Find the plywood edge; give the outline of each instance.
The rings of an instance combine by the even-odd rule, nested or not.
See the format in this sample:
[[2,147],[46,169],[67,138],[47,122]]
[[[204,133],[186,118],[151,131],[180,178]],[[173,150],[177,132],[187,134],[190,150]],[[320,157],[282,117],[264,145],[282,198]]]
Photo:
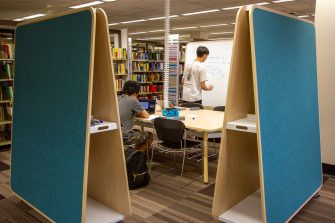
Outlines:
[[92,23],[91,36],[91,40],[90,65],[90,69],[88,86],[88,101],[87,105],[86,132],[85,156],[84,167],[83,184],[82,205],[82,222],[85,222],[86,216],[86,209],[87,193],[88,171],[89,155],[90,143],[90,139],[91,111],[93,84],[94,59],[95,58],[96,26],[96,16],[95,9],[89,8],[92,13]]
[[[228,107],[226,106],[224,119],[223,123],[223,127],[220,146],[219,155],[219,159],[217,169],[216,178],[216,182],[214,191],[213,202],[212,211],[212,215],[216,220],[221,215],[224,210],[222,210],[221,205],[222,200],[221,197],[222,196],[221,191],[222,184],[221,180],[223,173],[222,174],[223,163],[222,165],[223,159],[223,151],[225,151],[226,145],[226,140],[225,142],[226,134],[226,129],[227,117],[227,113]],[[232,83],[231,77],[232,67],[234,60],[235,51],[236,43],[236,39],[238,27],[239,16],[245,8],[246,7],[241,7],[237,13],[236,22],[234,33],[232,51],[231,61],[231,65],[228,78],[228,85],[227,94],[226,105],[229,105],[230,98],[229,95],[229,90]]]
[[252,11],[257,8],[266,11],[281,15],[294,19],[302,21],[310,24],[314,26],[314,22],[303,18],[300,18],[291,14],[286,13],[281,11],[279,11],[255,4],[256,5],[252,5],[250,11]]
[[250,38],[251,42],[252,62],[253,75],[254,93],[255,108],[256,122],[256,126],[258,126],[257,131],[257,137],[259,166],[260,186],[261,197],[262,213],[263,222],[266,222],[266,214],[265,195],[264,186],[263,165],[262,155],[261,138],[260,124],[259,113],[258,92],[257,77],[256,56],[255,47],[254,30],[253,13],[255,8],[258,8],[254,5],[249,12],[249,16]]
[[10,187],[12,193],[18,198],[21,200],[30,207],[42,216],[48,220],[53,223],[55,223],[55,221],[54,221],[41,211],[38,209],[33,205],[26,200],[24,199],[13,191],[12,190]]
[[321,184],[315,192],[313,193],[312,194],[297,210],[285,221],[286,223],[290,222],[297,213],[311,200],[318,192],[319,190],[320,192],[322,185],[322,181]]
[[89,11],[91,12],[92,18],[95,16],[95,9],[91,7],[85,7],[87,8],[75,9],[71,10],[67,10],[67,11],[55,14],[48,15],[41,17],[40,17],[33,19],[29,19],[31,20],[20,23],[16,26],[16,29],[22,26],[28,25],[29,24],[36,23],[51,19],[67,15],[78,13],[78,12]]
[[117,211],[128,217],[131,213],[130,198],[125,163],[120,120],[119,115],[117,97],[113,72],[112,55],[111,56],[109,33],[106,13],[101,9],[97,9],[97,28],[96,54],[94,74],[93,93],[92,114],[96,118],[117,123],[117,130],[95,134],[91,136],[90,160],[88,178],[88,195],[97,201],[108,207]]
[[[226,161],[234,157],[228,157],[230,152],[227,143],[228,139],[226,126],[228,122],[239,118],[243,118],[248,112],[249,106],[253,104],[248,100],[253,100],[253,97],[248,98],[248,89],[241,89],[244,101],[234,102],[235,98],[234,90],[238,84],[238,82],[242,80],[239,74],[240,70],[236,68],[242,66],[246,66],[242,69],[249,70],[250,80],[252,82],[251,60],[250,49],[245,49],[244,45],[250,45],[250,40],[248,36],[246,38],[244,34],[249,32],[246,28],[248,25],[246,7],[241,7],[237,14],[234,36],[232,59],[230,70],[227,97],[226,110],[224,118],[224,126],[222,134],[223,141],[221,141],[219,157],[214,195],[212,213],[213,217],[217,219],[221,214],[238,203],[245,198],[243,196],[235,202],[236,198],[229,199],[224,191],[223,187],[227,186],[227,175],[230,175]],[[245,56],[249,57],[249,64],[245,63],[241,64],[241,60],[240,56]],[[243,106],[238,108],[233,108],[234,103],[247,103]],[[249,86],[252,87],[252,83],[245,83],[245,86]],[[249,53],[240,53],[243,51],[249,51]],[[251,184],[250,188],[254,188],[254,184]],[[244,78],[243,81],[247,81]],[[239,111],[241,108],[243,111]],[[258,178],[254,180],[258,181]]]

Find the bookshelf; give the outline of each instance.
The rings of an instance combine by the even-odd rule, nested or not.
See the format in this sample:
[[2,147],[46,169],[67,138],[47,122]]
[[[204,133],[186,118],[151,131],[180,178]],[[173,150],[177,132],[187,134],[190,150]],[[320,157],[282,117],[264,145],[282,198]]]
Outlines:
[[132,74],[130,75],[130,79],[139,82],[141,86],[140,94],[139,94],[138,98],[155,99],[163,99],[163,87],[164,83],[163,79],[164,57],[164,53],[162,50],[148,49],[139,49],[133,51],[131,57],[131,64]]
[[180,45],[179,56],[179,87],[178,85],[179,91],[179,103],[182,103],[182,97],[183,87],[181,83],[181,79],[182,80],[185,67],[185,53],[186,47],[185,45],[183,46]]
[[124,84],[127,79],[128,73],[128,64],[127,49],[125,48],[112,48],[113,62],[113,66],[115,78],[115,82],[118,95],[119,94],[123,91],[122,90]]
[[14,55],[13,32],[0,33],[0,146],[7,146],[11,144],[12,119],[12,110],[13,88],[13,75]]

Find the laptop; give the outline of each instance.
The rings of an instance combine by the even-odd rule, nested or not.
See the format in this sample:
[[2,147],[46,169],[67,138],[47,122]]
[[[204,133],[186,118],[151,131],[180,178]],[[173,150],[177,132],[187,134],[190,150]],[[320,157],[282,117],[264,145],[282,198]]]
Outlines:
[[150,114],[154,114],[155,112],[156,104],[156,100],[144,99],[139,99],[139,101],[144,109]]

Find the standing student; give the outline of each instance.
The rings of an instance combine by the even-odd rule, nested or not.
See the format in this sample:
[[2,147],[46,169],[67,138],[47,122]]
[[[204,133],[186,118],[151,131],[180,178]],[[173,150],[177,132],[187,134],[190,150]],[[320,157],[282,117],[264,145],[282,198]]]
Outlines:
[[197,103],[202,104],[202,90],[207,91],[211,91],[214,87],[211,85],[206,85],[207,78],[207,74],[206,69],[202,63],[205,62],[209,54],[208,48],[203,46],[199,46],[196,52],[198,57],[193,61],[185,66],[183,80],[182,79],[183,89],[183,96],[182,98],[183,102],[193,102]]
[[134,124],[135,120],[134,121],[135,116],[142,118],[149,118],[149,113],[143,108],[141,104],[138,100],[137,97],[140,91],[140,84],[135,81],[126,81],[123,87],[123,94],[118,97],[119,111],[120,115],[122,132],[123,136],[123,141],[124,145],[135,145],[137,149],[139,149],[144,152],[151,143],[153,138],[151,133],[138,131],[133,129]]

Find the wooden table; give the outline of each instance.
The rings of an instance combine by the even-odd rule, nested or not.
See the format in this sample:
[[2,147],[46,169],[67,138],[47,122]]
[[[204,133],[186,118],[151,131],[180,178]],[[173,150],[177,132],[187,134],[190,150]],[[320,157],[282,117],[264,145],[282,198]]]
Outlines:
[[[221,131],[223,127],[224,112],[219,111],[207,110],[199,109],[201,110],[191,110],[188,109],[180,111],[180,116],[185,116],[185,120],[183,122],[186,128],[193,131],[203,138],[203,165],[204,183],[207,184],[208,182],[208,138],[216,138],[221,135]],[[153,128],[153,123],[148,119],[136,118],[136,121],[139,126],[141,126],[142,130],[146,127]],[[161,112],[157,112],[156,115],[161,116]],[[196,117],[194,119],[190,118],[192,116]]]

